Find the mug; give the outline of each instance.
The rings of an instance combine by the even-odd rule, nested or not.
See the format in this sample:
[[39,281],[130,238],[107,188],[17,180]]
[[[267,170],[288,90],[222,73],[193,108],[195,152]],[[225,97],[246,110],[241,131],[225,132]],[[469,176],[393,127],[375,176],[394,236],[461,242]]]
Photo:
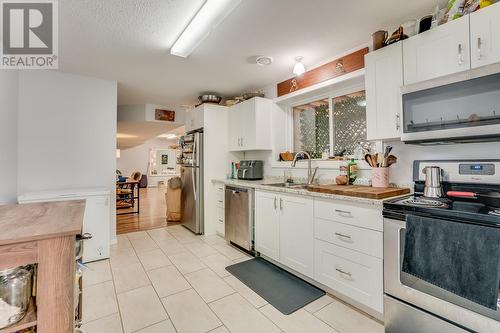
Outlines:
[[379,168],[373,168],[372,171],[372,187],[383,188],[385,188],[389,187],[389,168],[385,167],[381,167]]
[[381,48],[385,46],[385,41],[386,41],[388,36],[388,32],[383,30],[380,30],[372,34],[373,50],[374,51]]

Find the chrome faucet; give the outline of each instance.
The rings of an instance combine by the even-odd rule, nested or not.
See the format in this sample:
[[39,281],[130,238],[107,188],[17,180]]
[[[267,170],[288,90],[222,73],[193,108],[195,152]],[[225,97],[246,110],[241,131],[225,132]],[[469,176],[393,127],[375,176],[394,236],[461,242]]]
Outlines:
[[299,156],[303,156],[302,157],[303,160],[305,155],[306,156],[308,161],[308,185],[312,185],[318,169],[320,167],[316,167],[314,170],[314,172],[312,172],[311,165],[311,158],[310,154],[304,151],[299,151],[295,156],[292,162],[291,166],[294,167],[296,166],[296,163]]

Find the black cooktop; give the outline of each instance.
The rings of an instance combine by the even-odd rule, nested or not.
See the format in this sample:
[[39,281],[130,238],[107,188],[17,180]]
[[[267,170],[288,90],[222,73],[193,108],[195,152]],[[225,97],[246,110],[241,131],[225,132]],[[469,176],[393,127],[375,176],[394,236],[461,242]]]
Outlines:
[[403,220],[407,214],[414,214],[431,217],[437,217],[459,222],[467,222],[485,225],[494,225],[500,227],[500,208],[489,207],[482,203],[466,199],[456,198],[426,198],[418,194],[390,200],[384,202],[384,217],[393,218]]

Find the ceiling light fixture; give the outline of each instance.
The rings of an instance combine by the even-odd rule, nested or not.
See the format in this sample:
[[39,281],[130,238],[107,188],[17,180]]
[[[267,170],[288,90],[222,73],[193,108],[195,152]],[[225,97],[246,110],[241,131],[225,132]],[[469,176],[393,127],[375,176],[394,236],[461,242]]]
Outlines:
[[256,59],[256,63],[260,66],[268,66],[272,64],[273,62],[273,58],[269,56],[258,56]]
[[299,56],[295,58],[296,62],[293,69],[293,73],[297,76],[299,76],[306,72],[304,64],[302,63],[303,57],[301,56]]
[[233,9],[237,7],[241,0],[206,0],[205,2],[172,46],[170,52],[172,55],[187,58],[196,48],[210,33],[218,24],[222,22],[227,15],[230,14]]

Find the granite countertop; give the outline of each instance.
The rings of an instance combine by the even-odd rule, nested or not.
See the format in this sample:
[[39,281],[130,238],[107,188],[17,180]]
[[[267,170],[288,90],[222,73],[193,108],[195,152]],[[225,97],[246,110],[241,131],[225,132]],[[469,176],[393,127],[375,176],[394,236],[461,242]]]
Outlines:
[[59,237],[76,235],[81,233],[85,206],[85,200],[73,200],[67,201],[21,204],[13,204],[0,206],[0,246],[4,245]]
[[266,184],[270,184],[283,182],[282,178],[270,178],[262,180],[252,181],[233,179],[216,179],[211,181],[214,183],[221,183],[227,185],[246,187],[262,190],[277,192],[294,194],[322,198],[340,200],[373,205],[382,207],[384,201],[396,198],[394,197],[383,199],[374,199],[340,195],[323,193],[309,191],[305,189],[301,189],[282,187],[276,187],[265,185]]

